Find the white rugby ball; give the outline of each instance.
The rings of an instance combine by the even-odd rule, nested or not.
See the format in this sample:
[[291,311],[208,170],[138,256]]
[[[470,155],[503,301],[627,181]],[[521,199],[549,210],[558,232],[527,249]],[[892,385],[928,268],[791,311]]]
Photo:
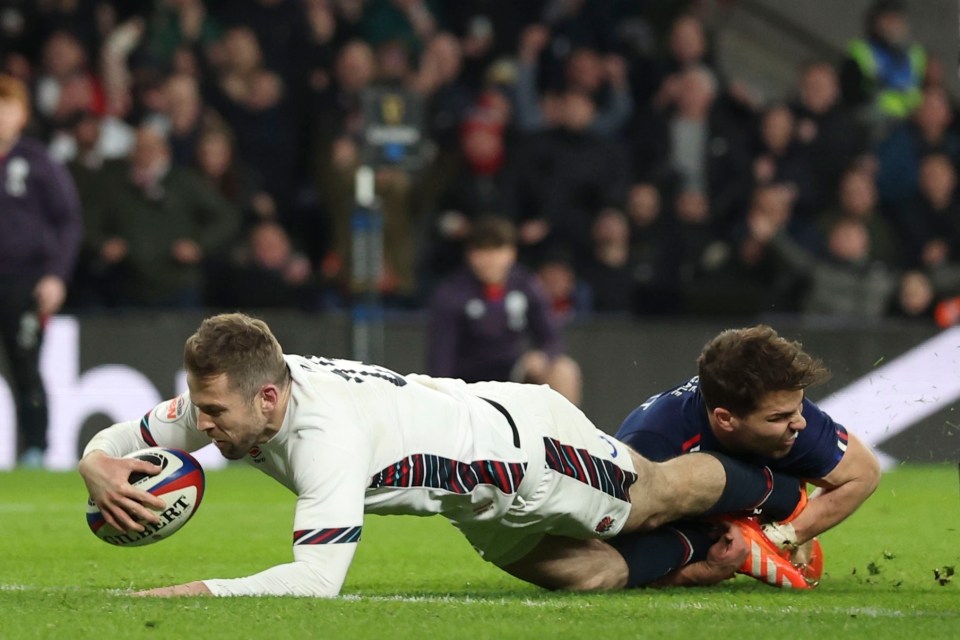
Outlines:
[[152,476],[137,472],[130,476],[130,484],[163,499],[166,504],[165,508],[157,511],[160,518],[160,523],[140,522],[145,526],[145,531],[124,533],[107,524],[97,505],[89,497],[87,503],[87,523],[94,534],[100,539],[117,546],[131,547],[154,543],[169,537],[183,526],[197,510],[204,494],[205,480],[203,469],[195,458],[185,451],[158,447],[153,447],[126,454],[125,458],[138,458],[160,466],[162,471]]

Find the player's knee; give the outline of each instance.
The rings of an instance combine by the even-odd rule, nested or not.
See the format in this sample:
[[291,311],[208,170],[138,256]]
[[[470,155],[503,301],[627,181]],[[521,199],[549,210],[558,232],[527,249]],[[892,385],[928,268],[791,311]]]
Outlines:
[[662,471],[661,466],[630,450],[631,460],[638,478],[630,488],[631,512],[624,531],[649,531],[674,520],[668,503],[676,494],[671,490],[672,479]]

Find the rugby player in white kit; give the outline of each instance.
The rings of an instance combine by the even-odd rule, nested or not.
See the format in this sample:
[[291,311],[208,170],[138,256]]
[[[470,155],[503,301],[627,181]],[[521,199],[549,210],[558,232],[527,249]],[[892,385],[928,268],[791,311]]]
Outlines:
[[715,454],[693,454],[654,464],[596,428],[579,409],[546,386],[486,382],[473,384],[413,374],[404,376],[379,366],[344,360],[286,355],[265,323],[242,314],[223,314],[206,319],[185,344],[184,360],[189,391],[152,409],[142,420],[119,423],[96,434],[86,448],[78,469],[107,522],[122,531],[141,531],[140,520],[155,521],[162,501],[128,484],[130,472],[158,472],[149,462],[119,457],[149,445],[195,450],[213,442],[227,459],[246,461],[280,482],[297,496],[293,536],[293,561],[246,577],[204,580],[143,591],[138,595],[289,595],[325,597],[338,595],[362,533],[364,514],[441,514],[457,526],[484,558],[520,578],[549,588],[598,589],[643,584],[632,572],[631,559],[602,541],[619,533],[651,529],[686,515],[764,508],[775,518],[789,514],[801,499],[798,481]]

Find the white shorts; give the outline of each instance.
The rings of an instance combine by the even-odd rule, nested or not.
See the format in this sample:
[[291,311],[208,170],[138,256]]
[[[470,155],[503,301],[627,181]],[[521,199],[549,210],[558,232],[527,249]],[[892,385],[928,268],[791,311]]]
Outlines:
[[501,566],[517,561],[530,552],[546,534],[580,539],[613,537],[619,532],[627,520],[631,507],[629,489],[637,477],[628,447],[600,430],[574,405],[545,385],[522,385],[506,383],[483,382],[469,385],[475,395],[498,402],[510,413],[518,428],[521,447],[528,455],[527,470],[510,507],[499,519],[488,521],[454,522],[484,559]]

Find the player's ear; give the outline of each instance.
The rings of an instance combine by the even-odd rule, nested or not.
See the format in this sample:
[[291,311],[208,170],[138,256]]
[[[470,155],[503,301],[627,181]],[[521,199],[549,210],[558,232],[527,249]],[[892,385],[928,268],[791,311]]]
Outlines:
[[721,407],[717,407],[712,410],[715,424],[722,430],[725,431],[730,432],[734,430],[733,419],[733,414],[728,410]]
[[263,410],[269,411],[276,407],[279,400],[279,390],[276,385],[268,384],[262,387],[258,393],[258,399]]

